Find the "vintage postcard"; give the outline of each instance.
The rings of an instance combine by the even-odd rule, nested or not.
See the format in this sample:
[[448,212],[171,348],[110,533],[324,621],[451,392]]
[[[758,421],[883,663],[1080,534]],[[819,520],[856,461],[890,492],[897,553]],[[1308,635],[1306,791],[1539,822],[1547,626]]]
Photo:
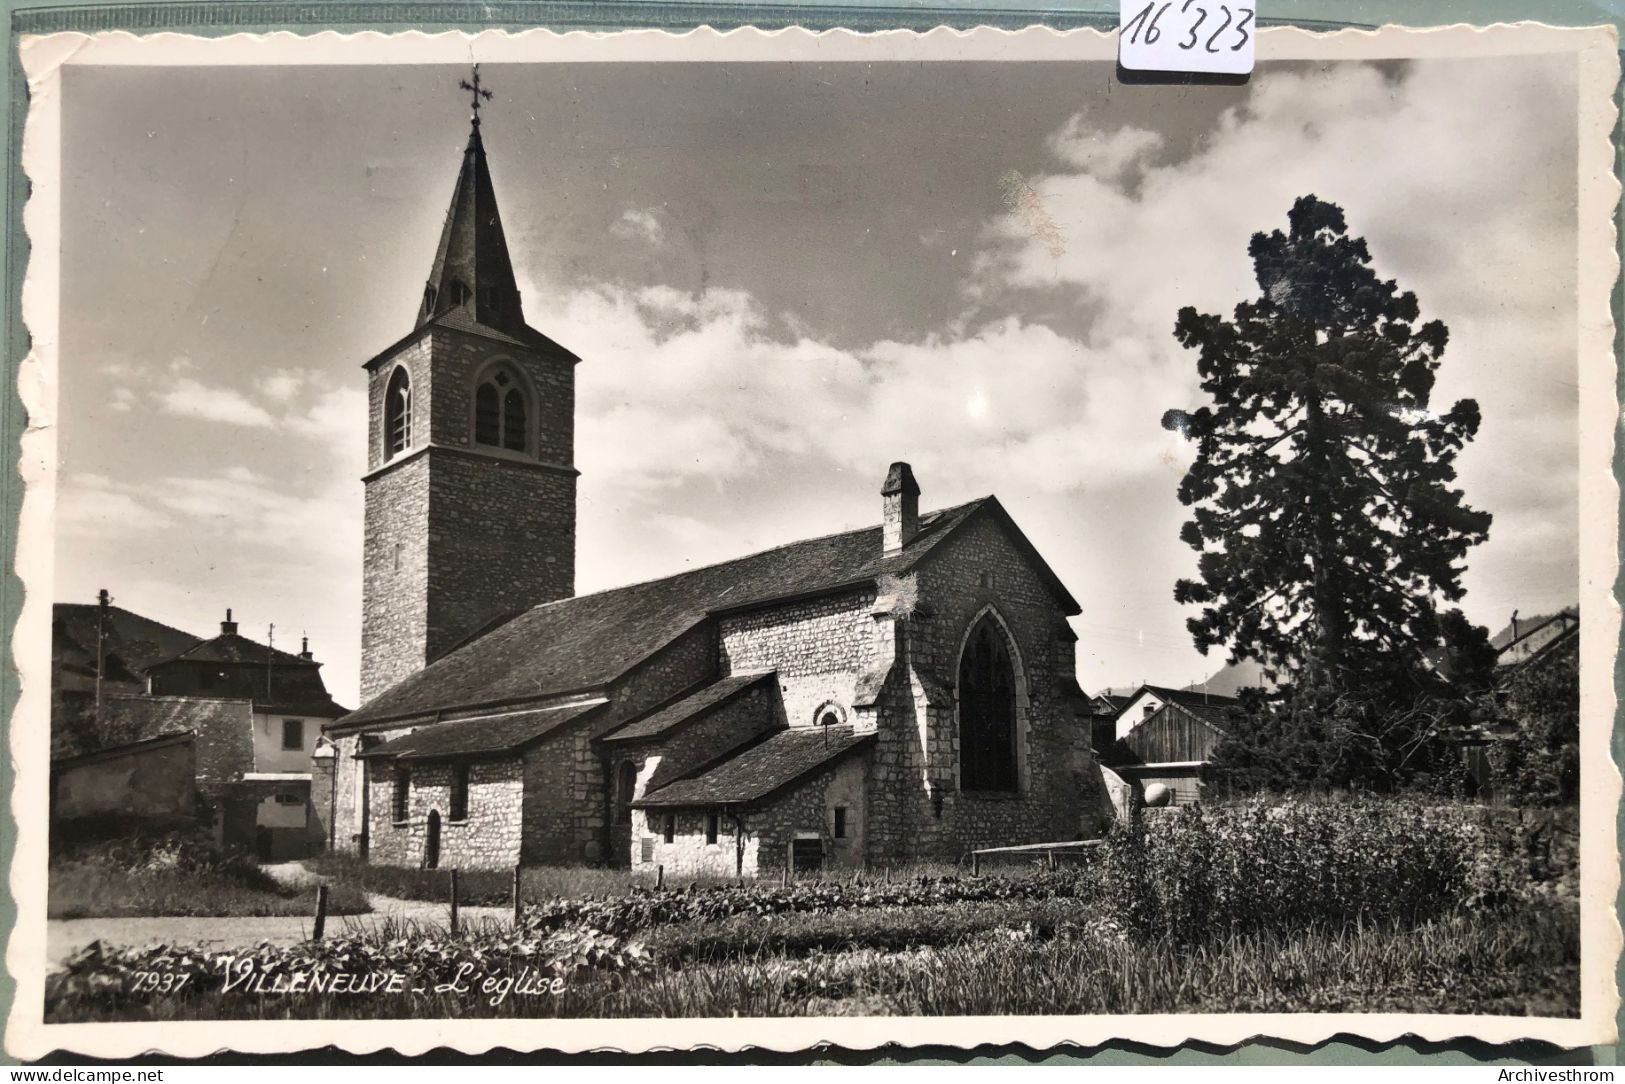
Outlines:
[[1191,48],[1257,48],[1251,77],[1219,86],[1121,79],[1114,35],[1076,31],[131,36],[66,34],[24,39],[29,89],[24,473],[14,815],[11,1054],[254,1051],[712,1048],[1237,1041],[1260,1035],[1611,1042],[1616,1011],[1615,523],[1613,32],[1525,26],[1312,34],[1213,19]]

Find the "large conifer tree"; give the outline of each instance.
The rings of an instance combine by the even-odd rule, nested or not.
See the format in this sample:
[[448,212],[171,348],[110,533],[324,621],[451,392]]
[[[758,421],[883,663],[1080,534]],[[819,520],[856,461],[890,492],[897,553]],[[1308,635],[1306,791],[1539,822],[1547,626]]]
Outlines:
[[1188,624],[1199,650],[1227,646],[1233,659],[1257,658],[1289,684],[1338,693],[1420,672],[1423,658],[1447,639],[1437,602],[1461,598],[1465,554],[1486,537],[1491,516],[1468,506],[1454,483],[1456,454],[1477,432],[1480,411],[1470,398],[1436,413],[1429,402],[1448,331],[1437,319],[1420,324],[1417,298],[1375,274],[1365,240],[1349,235],[1341,208],[1310,195],[1297,199],[1289,215],[1289,230],[1255,234],[1249,247],[1261,296],[1237,305],[1232,319],[1181,309],[1174,333],[1183,346],[1199,351],[1198,369],[1211,404],[1192,411],[1170,411],[1163,421],[1198,442],[1197,456],[1180,486],[1180,500],[1193,510],[1181,537],[1199,552],[1199,578],[1178,581],[1176,600],[1203,608]]

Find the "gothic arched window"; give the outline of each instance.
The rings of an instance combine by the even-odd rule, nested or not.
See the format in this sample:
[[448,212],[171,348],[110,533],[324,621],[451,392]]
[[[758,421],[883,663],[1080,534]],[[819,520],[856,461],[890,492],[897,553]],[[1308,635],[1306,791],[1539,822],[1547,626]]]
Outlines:
[[412,444],[412,391],[410,378],[405,367],[397,367],[390,378],[386,389],[384,410],[385,416],[385,458],[391,458],[405,451]]
[[992,616],[985,616],[977,625],[965,645],[959,666],[959,750],[961,791],[1014,791],[1018,789],[1014,675],[1006,639]]
[[475,391],[474,438],[475,444],[521,452],[529,451],[527,397],[516,379],[507,369],[498,368],[485,377]]

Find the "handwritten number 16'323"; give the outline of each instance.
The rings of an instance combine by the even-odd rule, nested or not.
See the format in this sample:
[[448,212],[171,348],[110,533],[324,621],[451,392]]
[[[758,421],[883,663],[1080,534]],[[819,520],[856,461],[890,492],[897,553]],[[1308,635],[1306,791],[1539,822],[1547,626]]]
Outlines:
[[[1228,46],[1231,51],[1238,51],[1244,47],[1249,39],[1248,28],[1254,19],[1254,10],[1250,7],[1218,5],[1222,18],[1203,41],[1201,33],[1210,16],[1210,10],[1192,0],[1184,0],[1178,11],[1181,16],[1188,16],[1194,5],[1197,18],[1186,29],[1187,38],[1175,44],[1182,50],[1194,49],[1200,43],[1206,53],[1219,53],[1217,44],[1228,29],[1238,35],[1235,43]],[[1138,44],[1143,31],[1144,44],[1155,45],[1160,39],[1163,31],[1159,24],[1165,14],[1174,4],[1173,0],[1162,1],[1152,0],[1121,28],[1131,44]]]

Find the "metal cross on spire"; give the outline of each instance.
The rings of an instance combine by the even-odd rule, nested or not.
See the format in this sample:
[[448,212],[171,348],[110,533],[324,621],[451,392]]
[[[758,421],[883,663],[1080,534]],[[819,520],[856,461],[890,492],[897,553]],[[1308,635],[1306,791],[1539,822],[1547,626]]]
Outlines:
[[493,96],[491,91],[483,88],[478,63],[474,63],[472,70],[472,80],[460,80],[459,88],[471,92],[472,123],[476,126],[480,125],[479,112],[483,100],[490,100]]

